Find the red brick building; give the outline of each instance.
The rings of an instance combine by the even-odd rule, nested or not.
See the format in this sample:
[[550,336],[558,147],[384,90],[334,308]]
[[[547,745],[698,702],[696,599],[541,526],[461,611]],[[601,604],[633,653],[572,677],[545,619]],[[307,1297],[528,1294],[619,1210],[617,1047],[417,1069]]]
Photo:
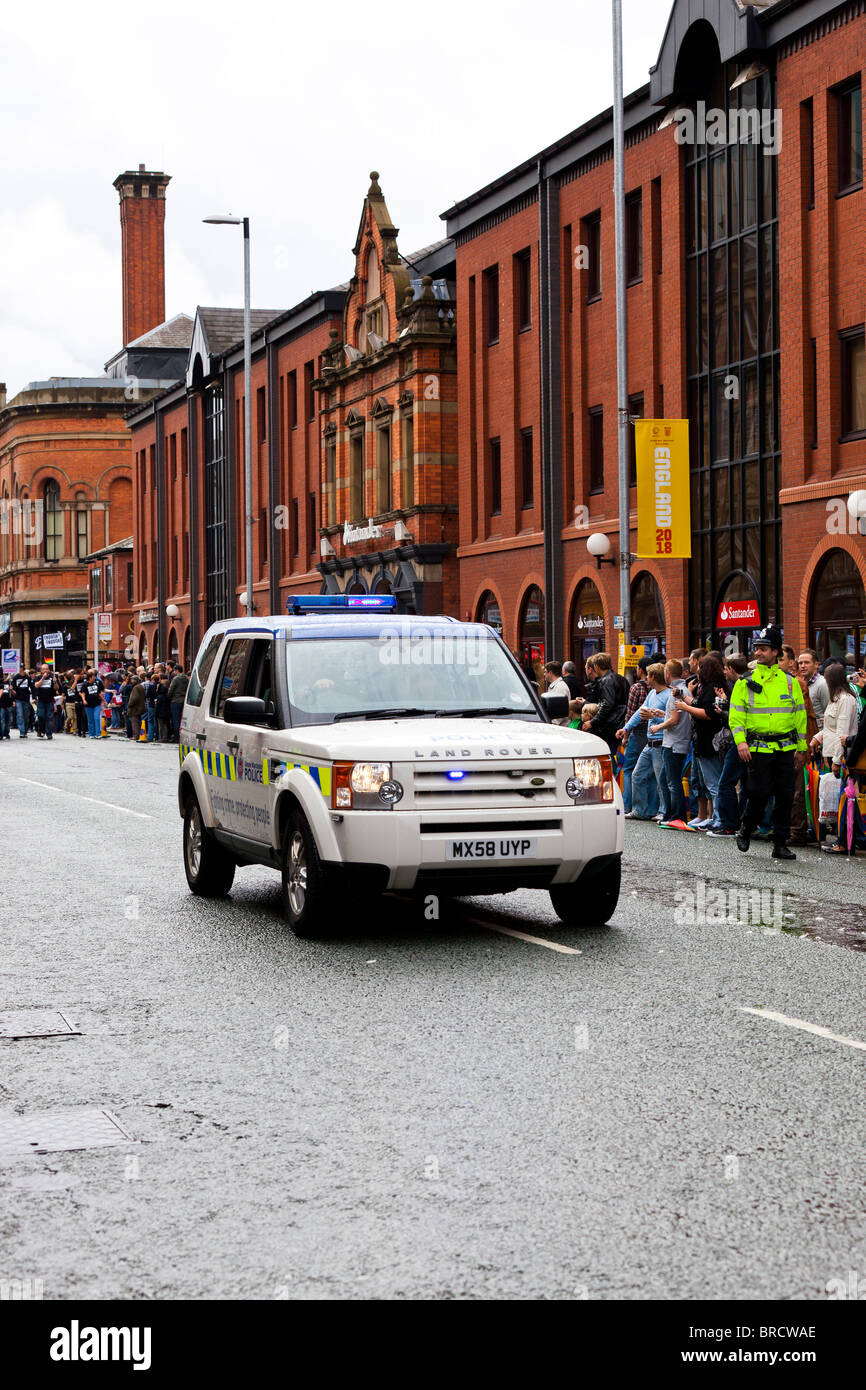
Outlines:
[[[397,250],[396,233],[375,176],[364,202],[351,283],[315,294],[285,313],[260,309],[252,313],[253,597],[256,612],[284,612],[288,592],[392,591],[405,611],[439,611],[456,606],[456,358],[452,297],[453,249],[447,240],[406,259]],[[188,661],[210,622],[241,613],[245,571],[243,504],[244,414],[242,310],[198,308],[183,380],[129,413],[135,472],[133,525],[137,656],[151,660],[175,654]]]
[[[866,655],[866,565],[861,537],[828,529],[850,493],[866,486],[866,231],[862,184],[862,73],[866,56],[866,8],[861,0],[781,2],[757,13],[728,0],[676,0],[650,83],[626,100],[626,160],[630,415],[688,417],[691,426],[692,562],[637,560],[633,566],[633,637],[677,652],[707,641],[741,644],[751,633],[719,629],[720,610],[732,600],[754,600],[762,621],[779,620],[791,642]],[[443,214],[457,247],[461,611],[500,619],[507,643],[519,651],[585,657],[602,645],[612,648],[619,593],[618,564],[600,570],[585,551],[589,532],[608,532],[618,561],[617,414],[612,119],[609,111]]]
[[[162,337],[148,333],[164,319],[163,225],[167,176],[140,168],[137,173],[122,174],[115,183],[120,195],[123,242],[123,349],[107,364],[105,377],[34,381],[7,404],[4,387],[0,396],[0,643],[20,650],[23,663],[29,666],[43,657],[43,635],[61,633],[63,643],[56,655],[58,668],[82,665],[96,649],[96,613],[104,608],[113,614],[108,640],[98,644],[100,655],[120,655],[129,636],[126,560],[116,572],[103,552],[131,535],[133,519],[132,472],[129,433],[124,419],[132,401],[151,397],[176,375],[178,343],[185,361],[191,327],[174,320]],[[92,552],[100,552],[97,565],[88,563]]]
[[[289,590],[390,590],[406,611],[445,611],[489,621],[522,657],[587,656],[615,644],[619,589],[612,113],[608,110],[447,210],[447,239],[406,258],[374,174],[362,209],[350,282],[281,314],[262,312],[253,320],[254,597],[257,610],[282,611]],[[632,563],[632,637],[649,649],[683,653],[695,644],[745,645],[758,622],[732,629],[731,610],[749,603],[761,622],[780,621],[790,642],[866,658],[866,558],[845,500],[866,486],[866,231],[862,178],[862,75],[866,53],[865,0],[779,0],[759,11],[732,0],[676,0],[649,83],[625,100],[629,416],[687,418],[690,425],[692,559]],[[133,412],[137,632],[141,651],[191,653],[210,620],[239,613],[244,581],[241,311],[199,309],[183,382]],[[597,565],[585,543],[595,531],[611,537],[611,564]],[[632,553],[638,548],[632,490]]]

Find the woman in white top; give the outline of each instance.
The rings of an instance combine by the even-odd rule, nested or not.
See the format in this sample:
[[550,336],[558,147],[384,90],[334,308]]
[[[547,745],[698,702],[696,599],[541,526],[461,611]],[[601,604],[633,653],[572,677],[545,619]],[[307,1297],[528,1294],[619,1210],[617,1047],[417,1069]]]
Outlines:
[[812,746],[821,749],[825,763],[832,764],[833,770],[837,772],[843,760],[845,740],[857,731],[858,723],[858,704],[848,686],[846,668],[840,663],[834,662],[825,668],[824,677],[828,687],[830,699],[825,712],[823,728],[813,737]]

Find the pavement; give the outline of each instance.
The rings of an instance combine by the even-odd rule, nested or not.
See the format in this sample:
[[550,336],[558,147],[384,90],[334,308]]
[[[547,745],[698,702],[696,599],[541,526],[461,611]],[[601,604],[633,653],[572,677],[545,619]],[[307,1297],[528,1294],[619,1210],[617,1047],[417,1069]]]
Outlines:
[[0,1011],[59,1010],[81,1034],[0,1041],[0,1118],[104,1108],[123,1128],[105,1147],[0,1157],[0,1281],[37,1281],[45,1299],[823,1299],[856,1276],[866,1289],[862,1171],[866,1061],[864,857],[844,862],[804,849],[794,864],[772,862],[768,843],[740,856],[733,843],[627,822],[623,896],[611,926],[579,932],[562,928],[543,892],[457,902],[431,922],[414,900],[346,901],[344,923],[330,942],[300,942],[281,924],[277,875],[262,867],[239,870],[230,899],[210,903],[190,896],[182,870],[176,747],[57,737],[51,742],[0,742],[4,906],[0,958]]

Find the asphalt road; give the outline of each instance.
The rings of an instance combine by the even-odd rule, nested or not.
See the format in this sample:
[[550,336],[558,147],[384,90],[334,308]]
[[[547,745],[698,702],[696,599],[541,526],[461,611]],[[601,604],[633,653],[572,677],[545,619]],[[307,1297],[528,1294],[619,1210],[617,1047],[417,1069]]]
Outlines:
[[[182,869],[174,748],[60,738],[23,747],[14,738],[0,745],[4,904],[0,961],[0,1010],[60,1009],[82,1029],[78,1037],[0,1041],[0,1112],[22,1114],[105,1106],[133,1138],[117,1146],[0,1159],[0,1280],[39,1281],[45,1298],[489,1298],[534,1299],[826,1298],[828,1281],[866,1280],[863,1189],[866,972],[863,858],[847,864],[804,850],[795,865],[773,864],[766,844],[741,857],[732,843],[627,824],[624,894],[611,927],[579,933],[561,928],[544,894],[530,892],[458,904],[432,923],[407,900],[346,901],[341,931],[331,943],[302,943],[280,924],[276,875],[262,868],[239,871],[230,901],[213,904],[189,896]],[[726,921],[705,920],[719,889],[763,891],[763,901],[725,900]],[[829,1029],[839,1042],[746,1008]],[[491,928],[505,926],[537,938],[528,942]]]

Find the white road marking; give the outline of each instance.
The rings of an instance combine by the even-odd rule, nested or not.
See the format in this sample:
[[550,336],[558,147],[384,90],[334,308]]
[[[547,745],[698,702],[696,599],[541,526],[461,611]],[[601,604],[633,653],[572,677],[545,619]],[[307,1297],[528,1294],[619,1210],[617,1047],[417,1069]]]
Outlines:
[[513,929],[483,921],[484,920],[468,917],[462,920],[487,929],[519,939],[528,943],[536,945],[564,954],[581,955],[582,951],[572,948]]
[[128,808],[87,796],[77,792],[47,784],[31,779],[18,776],[1,770],[0,775],[5,776],[25,784],[62,794],[73,796],[85,801],[133,816],[137,818],[148,819],[153,818],[148,814],[132,810]]
[[801,1020],[789,1017],[771,1010],[742,1007],[741,1011],[791,1027],[861,1050],[866,1051],[866,1042],[835,1034],[827,1028]]

